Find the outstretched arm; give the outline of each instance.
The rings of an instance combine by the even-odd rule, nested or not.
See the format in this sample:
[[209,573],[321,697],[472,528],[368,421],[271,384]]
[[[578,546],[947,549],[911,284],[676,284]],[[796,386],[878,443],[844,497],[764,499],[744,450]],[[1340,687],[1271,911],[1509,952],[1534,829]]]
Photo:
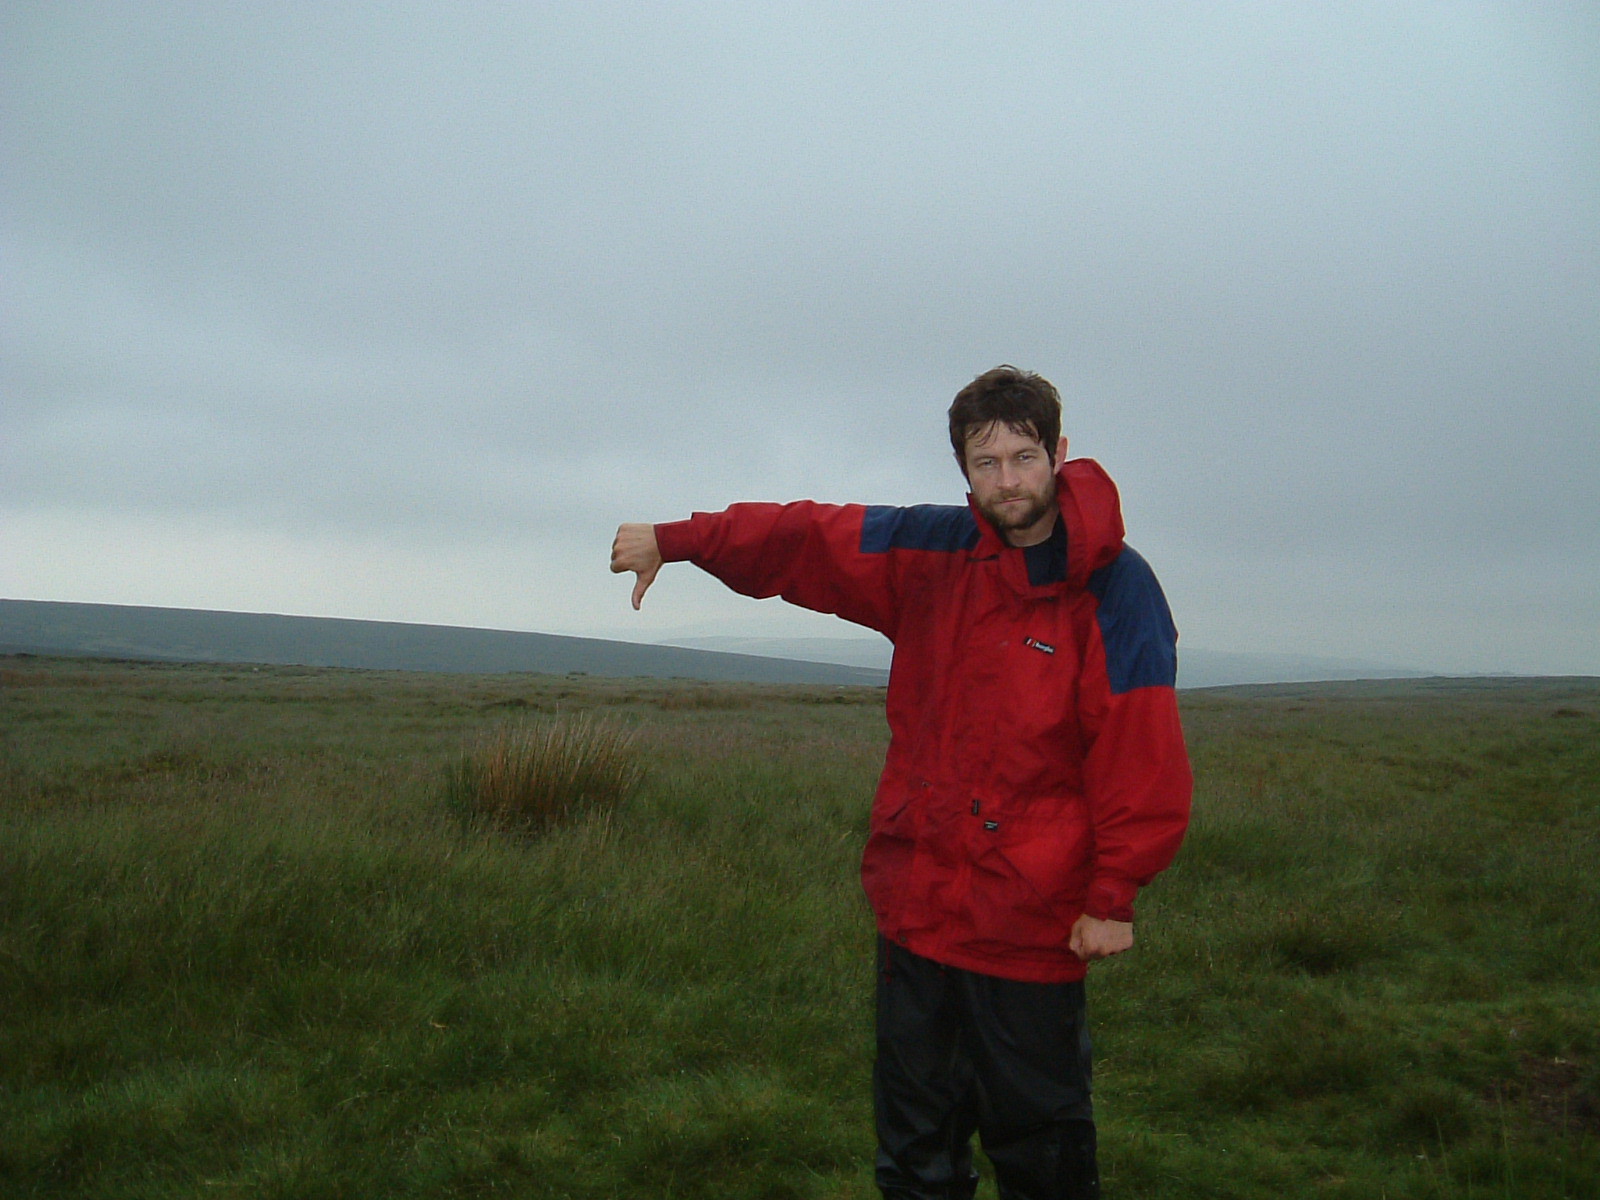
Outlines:
[[865,522],[870,513],[889,514],[911,510],[868,509],[859,505],[830,505],[801,500],[788,504],[748,503],[733,505],[719,513],[696,512],[685,520],[620,526],[612,547],[611,570],[616,573],[633,571],[637,576],[632,598],[636,610],[664,562],[691,562],[741,594],[757,598],[780,596],[792,603],[859,623],[893,638],[896,607],[892,543],[880,533],[881,546],[863,548]]
[[788,504],[738,503],[719,513],[694,513],[689,519],[656,524],[657,551],[665,562],[687,561],[703,569],[740,594],[756,598],[777,596],[802,607],[835,615],[893,637],[896,611],[894,557],[891,545],[864,549],[864,525],[871,510],[860,505],[834,505],[799,500]]
[[620,525],[611,548],[610,570],[614,573],[636,572],[636,580],[632,594],[632,607],[639,611],[644,594],[653,583],[663,564],[653,524],[645,523],[627,523]]

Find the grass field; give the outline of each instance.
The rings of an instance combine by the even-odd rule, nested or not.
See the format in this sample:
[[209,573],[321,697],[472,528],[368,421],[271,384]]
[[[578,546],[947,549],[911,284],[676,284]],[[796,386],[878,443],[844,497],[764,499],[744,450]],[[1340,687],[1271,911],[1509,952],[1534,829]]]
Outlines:
[[[719,1200],[870,1196],[870,927],[854,875],[885,735],[878,691],[523,676],[463,676],[8,658],[0,669],[0,1197],[715,1197]],[[1185,718],[1197,774],[1196,819],[1178,864],[1141,898],[1138,947],[1090,977],[1107,1197],[1600,1197],[1600,680],[1481,681],[1285,686],[1185,694]],[[631,735],[644,780],[616,812],[592,809],[536,838],[464,821],[449,792],[464,750],[508,723],[596,715]]]

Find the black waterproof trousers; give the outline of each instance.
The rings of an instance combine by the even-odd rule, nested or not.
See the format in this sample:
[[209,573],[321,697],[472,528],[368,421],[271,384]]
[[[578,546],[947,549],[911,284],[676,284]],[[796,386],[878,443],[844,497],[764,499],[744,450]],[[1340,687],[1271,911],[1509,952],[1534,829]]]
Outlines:
[[1000,1200],[1094,1200],[1100,1196],[1091,1097],[1091,1061],[1083,983],[1043,984],[1018,982],[943,966],[880,937],[877,988],[877,1050],[873,1077],[878,1144],[875,1181],[886,1200],[970,1200],[977,1186],[970,1138],[975,1131],[995,1170]]

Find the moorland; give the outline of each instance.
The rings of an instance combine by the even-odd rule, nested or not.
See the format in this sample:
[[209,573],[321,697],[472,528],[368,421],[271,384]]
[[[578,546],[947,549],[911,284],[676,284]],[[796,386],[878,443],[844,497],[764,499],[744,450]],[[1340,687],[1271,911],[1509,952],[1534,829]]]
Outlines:
[[[0,1195],[8,1197],[718,1197],[724,1200],[870,1196],[871,927],[855,874],[885,733],[879,688],[121,662],[15,656],[0,660]],[[1490,679],[1268,686],[1184,692],[1181,701],[1197,778],[1195,821],[1177,864],[1141,896],[1137,947],[1090,977],[1107,1197],[1595,1197],[1600,1182],[1600,679]],[[481,819],[452,786],[487,734],[601,721],[639,770],[626,791],[534,830]]]

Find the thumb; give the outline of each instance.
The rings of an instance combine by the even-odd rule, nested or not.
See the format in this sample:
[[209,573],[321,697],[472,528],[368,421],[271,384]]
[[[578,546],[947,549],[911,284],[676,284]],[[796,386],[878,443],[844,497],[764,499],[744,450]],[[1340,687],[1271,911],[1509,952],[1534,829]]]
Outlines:
[[640,609],[642,600],[646,592],[655,580],[660,570],[661,564],[658,563],[645,570],[636,572],[636,581],[632,594],[632,606],[635,611]]

